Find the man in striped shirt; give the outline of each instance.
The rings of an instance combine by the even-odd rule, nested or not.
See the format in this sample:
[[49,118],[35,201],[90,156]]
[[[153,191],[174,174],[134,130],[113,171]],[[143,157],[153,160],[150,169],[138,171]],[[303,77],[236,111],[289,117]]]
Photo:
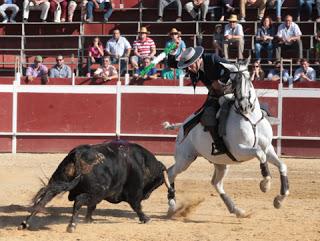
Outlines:
[[138,39],[134,41],[133,46],[134,52],[134,56],[131,57],[131,64],[134,69],[138,69],[139,65],[145,57],[148,57],[152,59],[156,53],[156,46],[154,42],[151,38],[148,37],[149,32],[146,27],[141,27],[140,31],[138,33]]

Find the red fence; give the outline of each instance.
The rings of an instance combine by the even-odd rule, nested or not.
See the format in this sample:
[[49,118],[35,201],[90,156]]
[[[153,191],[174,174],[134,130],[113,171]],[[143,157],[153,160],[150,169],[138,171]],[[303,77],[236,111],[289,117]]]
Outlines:
[[[198,86],[195,95],[191,86],[179,87],[173,81],[171,86],[147,86],[85,85],[77,86],[55,85],[20,85],[16,86],[0,79],[0,152],[10,152],[14,149],[18,152],[67,152],[76,145],[86,143],[96,143],[113,139],[117,132],[123,138],[140,143],[156,153],[173,154],[176,131],[169,131],[163,130],[161,125],[163,121],[180,122],[202,105],[206,97],[206,89]],[[274,135],[281,138],[282,154],[298,156],[320,156],[320,131],[318,127],[320,122],[320,111],[318,107],[320,103],[320,86],[312,85],[319,88],[291,88],[284,88],[279,93],[276,82],[262,82],[256,84],[257,91],[260,96],[260,102],[266,103],[274,117],[278,115],[279,108],[282,108],[282,133],[277,133],[277,127],[274,127]],[[281,92],[283,106],[278,106],[278,96]],[[17,105],[15,114],[15,94]],[[164,83],[162,80],[157,83]]]

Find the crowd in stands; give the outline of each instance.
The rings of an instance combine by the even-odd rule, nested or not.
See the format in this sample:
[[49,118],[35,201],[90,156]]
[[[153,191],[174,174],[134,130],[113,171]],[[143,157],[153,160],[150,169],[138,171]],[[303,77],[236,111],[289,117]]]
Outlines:
[[[230,48],[236,48],[238,60],[244,58],[245,35],[242,24],[247,21],[246,13],[247,8],[257,8],[256,20],[260,22],[254,41],[254,53],[256,59],[251,68],[251,80],[277,80],[282,76],[283,81],[315,81],[317,72],[309,65],[309,60],[304,58],[303,53],[302,33],[299,26],[301,11],[306,10],[305,20],[312,21],[312,9],[314,5],[318,15],[315,21],[320,22],[320,0],[297,0],[296,11],[294,17],[290,15],[281,16],[281,7],[285,0],[239,0],[239,6],[235,6],[233,0],[222,0],[217,3],[221,9],[220,23],[212,25],[212,49],[219,56],[229,59]],[[106,43],[102,43],[99,37],[95,37],[87,50],[86,77],[100,78],[106,81],[117,78],[128,72],[128,67],[130,64],[133,81],[152,79],[159,77],[166,79],[174,79],[184,74],[183,70],[177,69],[177,62],[182,52],[188,47],[183,39],[183,33],[176,28],[168,29],[168,39],[165,46],[160,46],[153,40],[147,27],[141,26],[137,33],[137,38],[131,43],[123,36],[118,28],[113,29],[112,36]],[[23,0],[22,18],[23,22],[28,22],[30,10],[39,9],[39,19],[44,22],[48,21],[59,22],[73,22],[75,10],[80,9],[82,21],[93,22],[96,14],[103,14],[103,22],[108,22],[114,9],[114,2],[110,0]],[[175,6],[177,10],[176,22],[181,22],[183,9],[196,21],[206,21],[210,4],[210,0],[192,0],[183,6],[180,0],[159,0],[157,22],[163,22],[165,10],[169,6]],[[56,58],[57,63],[49,70],[42,62],[42,57],[38,56],[34,59],[34,63],[29,66],[26,71],[27,81],[31,81],[36,77],[40,77],[44,84],[48,81],[48,77],[55,78],[71,77],[72,70],[64,62],[63,56],[59,54]],[[174,42],[176,47],[168,55],[164,62],[162,70],[152,69],[144,76],[140,76],[141,70],[148,65],[157,54],[157,48],[166,48]],[[0,13],[3,18],[2,23],[15,23],[17,14],[20,10],[16,0],[1,0]],[[294,76],[290,77],[288,71],[284,68],[280,70],[280,60],[283,51],[292,51],[296,54],[295,63],[300,64],[299,68],[295,70]],[[320,31],[314,36],[315,64],[319,64],[320,54]],[[267,8],[274,9],[276,17],[273,19],[265,14]],[[275,66],[268,73],[264,72],[262,63]],[[265,61],[261,57],[264,50],[266,56]],[[118,72],[115,65],[121,65]],[[99,9],[103,11],[93,11]],[[101,67],[96,67],[97,63]]]

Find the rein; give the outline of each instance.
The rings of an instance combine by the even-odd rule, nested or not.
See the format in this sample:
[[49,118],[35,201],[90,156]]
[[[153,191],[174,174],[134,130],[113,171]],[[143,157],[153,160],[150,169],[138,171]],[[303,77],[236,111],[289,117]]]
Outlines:
[[[264,115],[262,114],[261,118],[255,123],[254,123],[245,115],[240,111],[239,106],[239,101],[241,101],[247,97],[240,96],[242,97],[239,98],[235,87],[235,96],[237,101],[234,102],[235,112],[240,115],[247,121],[251,124],[252,129],[254,133],[254,142],[253,147],[255,147],[257,141],[256,132],[256,126],[264,119]],[[241,71],[240,71],[238,66],[237,65],[238,71],[234,71],[229,73],[232,74],[236,74],[236,78],[245,78],[244,73],[245,70]],[[255,108],[255,104],[257,99],[255,96],[255,98],[250,109],[252,112]],[[251,98],[251,93],[249,89],[249,97],[248,95],[249,103]],[[245,83],[247,86],[247,81]]]

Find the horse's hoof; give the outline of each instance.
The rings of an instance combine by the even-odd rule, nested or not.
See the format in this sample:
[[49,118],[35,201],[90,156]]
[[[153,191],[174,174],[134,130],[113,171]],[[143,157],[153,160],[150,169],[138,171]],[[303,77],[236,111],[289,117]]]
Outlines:
[[262,180],[261,179],[260,186],[260,190],[265,193],[269,191],[271,188],[271,182],[270,178],[266,178]]
[[69,233],[73,233],[75,231],[76,227],[77,226],[73,223],[71,224],[69,224],[66,231]]
[[284,200],[284,196],[279,195],[275,197],[273,203],[274,207],[277,209],[281,208],[283,200]]
[[234,213],[235,213],[237,218],[245,218],[246,216],[246,212],[244,210],[237,208],[236,207]]
[[85,222],[88,223],[93,223],[94,221],[94,219],[90,217],[91,218],[85,218]]
[[175,213],[176,209],[176,203],[174,199],[170,199],[168,202],[169,207],[168,209],[167,216],[170,217]]

